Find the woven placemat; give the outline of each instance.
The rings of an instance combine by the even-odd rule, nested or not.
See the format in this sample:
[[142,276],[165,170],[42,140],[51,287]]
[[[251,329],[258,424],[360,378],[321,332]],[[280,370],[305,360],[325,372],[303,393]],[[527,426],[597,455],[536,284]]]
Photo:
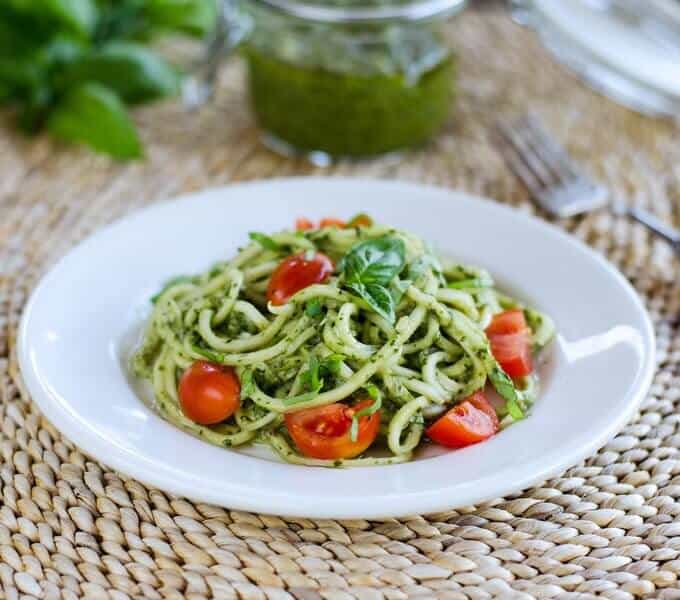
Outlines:
[[680,598],[680,413],[680,274],[670,250],[640,227],[604,212],[558,223],[608,257],[636,287],[654,319],[658,345],[658,373],[638,416],[594,457],[551,480],[511,497],[435,515],[377,521],[348,521],[289,519],[245,513],[191,502],[145,486],[92,460],[44,420],[24,391],[15,358],[15,337],[21,310],[38,277],[77,241],[106,223],[153,200],[236,180],[309,173],[356,174],[430,182],[482,194],[533,213],[525,192],[507,171],[490,141],[491,124],[497,117],[526,111],[529,106],[614,193],[678,225],[680,197],[680,126],[642,118],[590,92],[546,56],[529,33],[512,24],[500,9],[467,13],[450,28],[462,55],[458,116],[428,149],[403,156],[318,171],[302,162],[278,157],[259,146],[244,96],[241,65],[226,66],[217,102],[197,115],[186,115],[177,104],[150,107],[137,114],[149,153],[145,162],[121,165],[83,151],[54,146],[45,139],[25,140],[3,128],[0,143],[0,576],[1,598],[329,598],[590,598]]

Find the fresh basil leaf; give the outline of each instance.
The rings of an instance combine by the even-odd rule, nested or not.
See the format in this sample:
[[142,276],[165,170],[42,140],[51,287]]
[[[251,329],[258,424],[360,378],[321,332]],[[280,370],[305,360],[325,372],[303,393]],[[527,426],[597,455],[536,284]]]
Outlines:
[[42,101],[47,97],[51,100],[54,95],[53,90],[57,74],[62,70],[63,66],[76,59],[82,52],[83,44],[62,34],[57,34],[45,42],[36,41],[35,45],[16,39],[21,35],[33,38],[24,28],[26,24],[22,21],[17,21],[17,31],[11,31],[9,27],[14,25],[15,20],[10,18],[8,23],[1,23],[5,15],[0,8],[0,83],[8,92],[8,97],[17,101],[21,108],[21,102],[26,102],[26,110],[33,110],[38,106],[49,104]]
[[402,240],[389,236],[383,236],[378,238],[357,244],[343,257],[342,268],[346,287],[352,291],[361,298],[374,310],[390,322],[395,322],[395,302],[388,285],[403,269],[405,261],[405,248]]
[[176,70],[155,53],[141,45],[130,42],[112,42],[84,56],[69,67],[64,74],[64,83],[69,87],[85,81],[97,82],[113,90],[128,103],[141,103],[176,94],[179,90],[180,78]]
[[81,36],[88,36],[94,28],[98,15],[97,5],[94,0],[8,0],[7,4],[19,13],[29,16],[37,22],[51,22],[53,30],[57,23]]
[[400,273],[404,266],[405,260],[405,247],[402,240],[391,236],[383,236],[378,238],[359,243],[351,248],[344,258],[343,265],[345,280],[351,284],[359,283],[368,284],[388,285],[392,279]]
[[106,9],[102,8],[94,35],[95,44],[102,44],[115,39],[138,39],[146,37],[150,34],[152,29],[144,12],[147,0],[120,0],[113,2],[107,2]]
[[249,235],[250,239],[259,243],[263,247],[268,250],[277,251],[280,249],[280,245],[276,242],[270,237],[262,233],[256,232],[250,232]]
[[151,24],[157,27],[182,31],[193,35],[202,36],[214,29],[217,13],[215,0],[147,0],[145,12]]
[[189,283],[193,281],[193,278],[189,276],[176,276],[166,281],[160,291],[153,296],[150,301],[154,305],[158,300],[167,290],[176,285],[183,283]]
[[10,86],[3,82],[0,77],[0,103],[8,101],[11,98],[13,91]]
[[342,354],[331,354],[322,360],[320,364],[319,371],[321,377],[323,378],[329,375],[335,376],[339,374],[341,365],[345,358]]
[[247,369],[242,373],[240,378],[241,388],[241,392],[240,396],[241,400],[244,400],[251,397],[255,390],[255,384],[253,380],[253,374],[251,370]]
[[318,358],[314,355],[312,355],[309,360],[308,370],[301,374],[301,380],[303,387],[310,391],[315,389],[319,390],[323,385],[323,380],[321,380],[319,376],[320,364]]
[[308,302],[305,307],[305,313],[308,317],[313,318],[321,314],[322,310],[321,302],[318,298],[314,298]]
[[38,0],[35,4],[43,4],[44,8],[65,24],[81,34],[86,35],[92,32],[96,23],[98,14],[96,3],[92,0]]
[[524,413],[519,404],[519,396],[510,377],[497,365],[489,372],[489,378],[492,384],[500,396],[506,400],[506,405],[508,412],[515,421],[524,418]]
[[13,59],[27,56],[48,42],[54,36],[54,24],[42,19],[36,20],[35,16],[18,6],[14,6],[15,2],[1,2],[0,7],[0,55],[4,59]]
[[301,381],[305,390],[302,394],[284,399],[283,401],[285,405],[290,406],[311,400],[316,397],[323,387],[324,383],[323,379],[319,377],[320,371],[320,364],[318,359],[314,354],[310,358],[308,370],[301,375]]
[[362,299],[377,313],[383,317],[392,324],[396,320],[394,299],[389,288],[379,284],[370,284],[356,283],[354,284],[347,284],[347,288],[349,289]]
[[52,134],[67,141],[85,143],[100,151],[105,152],[116,158],[123,159],[136,158],[142,155],[141,145],[133,123],[119,97],[111,90],[99,84],[87,83],[71,90],[50,116],[47,125]]
[[[370,397],[375,400],[379,400],[381,397],[381,393],[378,387],[370,383],[364,386],[364,388]],[[368,414],[373,414],[371,413],[365,413]],[[362,412],[364,411],[360,411],[360,413]]]

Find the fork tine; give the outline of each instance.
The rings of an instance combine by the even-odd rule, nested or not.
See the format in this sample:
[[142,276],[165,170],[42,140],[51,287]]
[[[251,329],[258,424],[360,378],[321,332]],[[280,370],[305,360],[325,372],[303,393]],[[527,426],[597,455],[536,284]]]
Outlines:
[[500,122],[498,125],[500,131],[503,136],[516,151],[519,157],[534,176],[540,183],[542,187],[547,187],[555,183],[555,177],[545,163],[542,156],[532,146],[528,141],[525,134],[524,129],[516,124],[511,125],[506,123]]
[[544,186],[535,176],[533,172],[529,169],[521,158],[516,147],[507,142],[505,138],[498,136],[499,140],[498,148],[510,169],[519,177],[534,197],[540,193]]
[[526,133],[526,138],[536,151],[542,155],[546,164],[557,177],[564,181],[578,178],[579,174],[577,170],[562,147],[557,144],[546,132],[536,118],[531,115],[525,115],[520,121]]

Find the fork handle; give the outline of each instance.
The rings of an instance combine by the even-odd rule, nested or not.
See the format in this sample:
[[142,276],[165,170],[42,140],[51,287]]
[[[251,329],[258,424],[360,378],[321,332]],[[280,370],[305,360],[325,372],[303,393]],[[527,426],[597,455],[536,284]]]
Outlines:
[[644,225],[658,236],[670,243],[676,254],[680,256],[680,232],[648,212],[637,208],[629,208],[627,212],[629,216],[638,222]]

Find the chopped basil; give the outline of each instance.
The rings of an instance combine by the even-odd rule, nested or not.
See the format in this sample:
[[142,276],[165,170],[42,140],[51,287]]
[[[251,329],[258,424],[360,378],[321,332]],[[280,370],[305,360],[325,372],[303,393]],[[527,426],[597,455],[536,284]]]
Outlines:
[[374,400],[373,404],[362,409],[353,414],[352,419],[352,423],[350,429],[350,438],[354,443],[357,439],[358,435],[359,419],[368,416],[372,415],[380,409],[382,404],[382,396],[379,389],[373,384],[368,383],[364,388],[370,397]]
[[307,303],[305,307],[305,314],[311,318],[313,318],[321,314],[322,310],[321,302],[318,298],[314,298]]
[[241,393],[240,395],[242,400],[251,397],[255,389],[255,385],[253,381],[253,374],[251,370],[245,370],[241,376]]
[[500,396],[506,400],[506,406],[509,414],[515,420],[520,420],[524,417],[524,413],[519,404],[519,397],[516,388],[510,378],[498,365],[488,373],[490,381]]

